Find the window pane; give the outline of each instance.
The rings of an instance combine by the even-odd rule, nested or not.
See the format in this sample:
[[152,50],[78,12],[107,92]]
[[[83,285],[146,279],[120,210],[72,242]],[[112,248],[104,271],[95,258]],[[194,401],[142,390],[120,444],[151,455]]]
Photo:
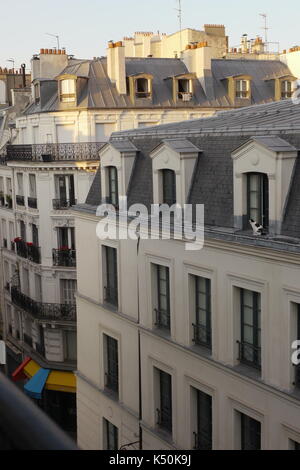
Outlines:
[[197,391],[197,412],[198,432],[196,436],[196,443],[195,448],[199,450],[212,450],[212,397],[202,392]]
[[261,423],[241,413],[241,450],[261,450]]

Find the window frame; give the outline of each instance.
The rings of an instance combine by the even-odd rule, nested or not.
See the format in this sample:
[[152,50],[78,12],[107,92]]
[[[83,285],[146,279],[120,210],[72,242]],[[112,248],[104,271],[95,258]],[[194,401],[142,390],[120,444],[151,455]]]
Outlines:
[[159,171],[161,171],[162,179],[161,177],[162,185],[162,203],[171,207],[177,203],[177,196],[176,177],[176,173],[174,170],[170,169],[163,169]]
[[[195,389],[196,395],[197,425],[197,433],[194,433],[195,443],[194,450],[213,450],[213,397],[210,395],[200,390]],[[209,421],[208,430],[203,428],[203,422],[201,416],[202,399],[205,400],[209,399],[210,403],[209,404],[209,415],[210,413]],[[200,442],[200,437],[205,441],[203,446]],[[207,403],[205,403],[206,407]]]
[[[104,444],[105,450],[107,450],[114,451],[119,450],[119,431],[117,427],[115,425],[105,418],[103,418],[104,423],[105,437],[105,446]],[[113,435],[113,439],[112,446],[110,444],[110,436]]]
[[[196,345],[204,347],[212,351],[212,328],[211,287],[211,279],[196,275],[192,275],[195,300],[195,322],[193,325],[194,333],[193,337],[193,341]],[[205,296],[205,309],[199,305],[199,294]],[[201,311],[205,312],[206,321],[206,325],[203,325],[200,320],[200,316]],[[205,281],[205,292],[200,290],[200,281]],[[203,340],[199,337],[202,335],[201,331],[205,331],[206,341]]]
[[104,333],[105,355],[106,359],[105,364],[105,389],[119,397],[119,395],[119,344],[118,340]]
[[[241,412],[239,412],[241,435],[241,450],[261,450],[262,446],[262,423],[259,421]],[[253,441],[253,436],[248,436],[248,440],[246,434],[247,430],[246,427],[249,426],[248,433],[255,432],[253,433],[258,434],[258,429],[255,430],[251,429],[251,424],[254,428],[254,425],[258,425],[257,428],[259,427],[259,440],[260,442],[259,447],[256,447],[252,441]]]
[[[250,80],[246,79],[238,79],[236,80],[235,81],[235,92],[236,98],[241,99],[249,99],[250,95]],[[244,91],[244,84],[246,84],[245,89]]]
[[118,170],[116,166],[109,166],[107,167],[106,167],[108,182],[108,203],[112,205],[117,209],[119,206],[119,189],[118,174]]
[[[262,225],[264,229],[268,230],[269,228],[269,179],[267,174],[263,173],[258,173],[252,172],[247,174],[247,214],[248,222],[251,218],[256,222]],[[258,177],[259,178],[257,191],[251,189],[251,178]],[[258,204],[259,207],[252,207],[251,196],[252,192],[257,194]],[[252,210],[257,210],[259,215],[255,221],[252,214]]]
[[[170,287],[170,268],[167,266],[159,264],[154,265],[156,272],[156,287],[157,303],[157,307],[155,310],[156,317],[155,326],[160,329],[171,331],[171,310]],[[165,297],[167,309],[162,309],[162,297]],[[164,282],[166,284],[165,293],[161,292],[161,282]],[[165,272],[165,279],[161,275],[164,270]]]
[[[259,370],[262,371],[262,348],[261,344],[262,330],[261,325],[262,321],[261,308],[261,294],[258,292],[247,290],[249,289],[240,288],[240,313],[241,317],[240,320],[241,332],[240,351],[240,355],[239,359],[241,363]],[[245,322],[245,307],[252,309],[252,324]],[[253,340],[252,344],[245,340],[245,328],[251,328],[253,335]],[[245,293],[247,292],[252,294],[252,306],[245,305]],[[246,356],[245,351],[249,347],[251,352],[252,349],[253,360],[249,360]]]
[[[60,80],[59,89],[60,98],[60,102],[65,103],[74,103],[76,100],[76,80],[73,78],[65,78]],[[65,93],[63,89],[64,87],[65,82],[68,82],[68,86],[65,88],[68,88],[68,93]],[[72,86],[70,86],[70,83],[72,83]]]
[[[118,272],[118,253],[117,248],[109,246],[103,245],[105,262],[105,274],[104,297],[104,302],[117,308],[118,308],[119,302]],[[111,266],[113,268],[111,271]]]
[[172,389],[172,375],[160,369],[157,369],[159,376],[159,381],[158,379],[159,387],[159,408],[157,408],[157,425],[163,430],[172,434],[173,428],[173,420]]

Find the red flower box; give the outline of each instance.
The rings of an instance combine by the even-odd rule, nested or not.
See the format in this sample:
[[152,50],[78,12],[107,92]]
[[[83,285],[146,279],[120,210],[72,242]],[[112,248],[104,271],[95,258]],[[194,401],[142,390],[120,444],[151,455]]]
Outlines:
[[68,251],[69,249],[69,247],[67,246],[63,246],[58,249],[61,251]]
[[22,238],[20,237],[18,237],[14,239],[14,243],[21,242],[22,240]]
[[33,246],[33,243],[31,242],[27,242],[27,246],[29,247]]

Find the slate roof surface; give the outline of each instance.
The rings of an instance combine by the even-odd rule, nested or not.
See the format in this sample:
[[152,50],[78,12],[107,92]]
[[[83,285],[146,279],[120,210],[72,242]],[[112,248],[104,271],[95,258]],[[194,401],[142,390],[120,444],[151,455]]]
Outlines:
[[[128,192],[128,206],[137,203],[144,204],[149,208],[153,201],[153,189],[151,152],[169,137],[171,131],[175,131],[179,150],[182,146],[194,146],[201,150],[198,159],[192,183],[188,202],[192,204],[205,204],[205,223],[208,228],[233,229],[233,163],[231,155],[235,150],[250,140],[255,140],[277,152],[298,150],[298,155],[287,201],[281,235],[300,239],[300,159],[299,155],[300,145],[300,105],[295,105],[290,100],[264,106],[257,106],[246,110],[222,113],[215,117],[200,120],[155,127],[152,132],[147,128],[130,132],[116,133],[112,135],[111,142],[114,146],[117,141],[120,149],[122,145],[122,139],[126,140],[130,139],[138,151]],[[255,133],[252,126],[247,126],[247,131],[236,131],[236,124],[247,114],[253,121],[255,116],[257,121],[262,123],[262,127],[268,125],[271,133],[267,135],[257,125]],[[99,170],[86,202],[96,206],[101,203]],[[193,132],[187,134],[190,128]],[[292,124],[295,118],[296,125]],[[234,132],[228,123],[233,126]]]
[[[78,108],[90,109],[156,108],[193,108],[197,107],[210,108],[233,108],[228,96],[226,84],[223,79],[233,73],[252,75],[252,104],[266,103],[274,100],[273,84],[265,78],[269,76],[277,77],[291,74],[287,66],[279,61],[239,60],[213,59],[211,72],[206,72],[202,80],[194,80],[194,98],[189,102],[173,102],[172,80],[167,78],[189,73],[188,69],[182,60],[169,58],[126,58],[126,75],[128,76],[144,73],[153,75],[153,100],[145,105],[145,100],[138,100],[133,104],[128,95],[119,95],[115,84],[110,81],[107,71],[107,58],[101,58],[93,60],[81,60],[71,59],[69,64],[61,73],[87,78],[87,82],[79,99]],[[27,110],[26,115],[39,112],[58,111],[71,108],[65,103],[59,103],[57,88],[49,100],[42,105],[33,103]]]

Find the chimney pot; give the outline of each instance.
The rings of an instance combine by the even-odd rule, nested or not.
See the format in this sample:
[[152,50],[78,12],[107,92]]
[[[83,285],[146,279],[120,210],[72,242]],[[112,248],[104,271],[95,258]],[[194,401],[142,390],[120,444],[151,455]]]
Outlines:
[[45,52],[44,48],[41,48],[40,50],[40,54],[44,54]]
[[48,54],[49,53],[47,47],[44,51],[45,54]]

